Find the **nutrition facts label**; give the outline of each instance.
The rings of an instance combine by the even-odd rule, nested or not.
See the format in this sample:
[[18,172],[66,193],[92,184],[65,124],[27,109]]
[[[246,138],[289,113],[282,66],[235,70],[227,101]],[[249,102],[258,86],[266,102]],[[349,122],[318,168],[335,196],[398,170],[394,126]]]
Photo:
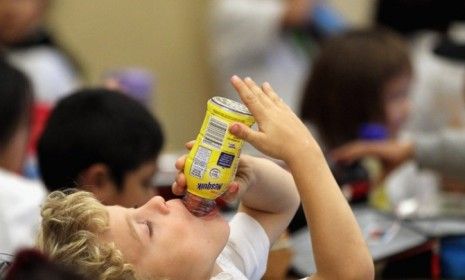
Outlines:
[[211,146],[216,149],[220,150],[222,146],[226,133],[228,126],[228,124],[213,116],[211,116],[208,123],[203,140],[203,143]]
[[201,146],[200,145],[195,156],[193,160],[193,163],[190,172],[191,175],[196,177],[200,179],[201,178],[202,178],[204,173],[205,173],[207,166],[209,160],[212,152],[211,150]]

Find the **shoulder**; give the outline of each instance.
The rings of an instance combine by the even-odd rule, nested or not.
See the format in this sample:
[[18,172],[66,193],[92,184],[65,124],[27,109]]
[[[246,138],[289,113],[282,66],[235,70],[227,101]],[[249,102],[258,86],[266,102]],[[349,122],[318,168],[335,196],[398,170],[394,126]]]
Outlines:
[[258,222],[248,215],[244,213],[238,213],[230,220],[230,226],[231,230],[227,245],[217,260],[218,265],[226,272],[234,274],[240,273],[246,277],[245,279],[260,279],[264,272],[265,272],[269,249],[269,240],[265,231]]
[[0,169],[0,200],[2,200],[1,206],[12,205],[16,206],[19,204],[23,205],[28,204],[38,205],[42,202],[46,195],[46,191],[44,186],[40,183],[35,181],[28,180],[22,177],[10,172]]
[[2,242],[0,242],[0,252],[7,253],[13,253],[19,248],[27,246],[33,246],[38,227],[40,223],[40,206],[45,198],[46,194],[45,188],[41,184],[27,180],[15,174],[0,169],[0,234]]
[[49,47],[35,47],[30,49],[11,51],[7,54],[8,60],[16,67],[25,73],[31,80],[34,87],[35,93],[39,101],[50,101],[54,102],[61,96],[74,90],[79,86],[80,82],[78,75],[70,62],[59,50]]
[[70,69],[71,67],[64,55],[58,50],[50,47],[42,46],[44,47],[35,47],[27,49],[16,50],[8,52],[8,58],[18,67],[25,68],[29,67],[39,69]]
[[234,244],[234,246],[243,246],[245,243],[252,242],[256,245],[256,249],[265,250],[269,251],[270,242],[268,236],[263,228],[258,221],[249,215],[243,212],[238,212],[231,220],[229,223],[230,225],[230,236],[228,242],[230,244]]

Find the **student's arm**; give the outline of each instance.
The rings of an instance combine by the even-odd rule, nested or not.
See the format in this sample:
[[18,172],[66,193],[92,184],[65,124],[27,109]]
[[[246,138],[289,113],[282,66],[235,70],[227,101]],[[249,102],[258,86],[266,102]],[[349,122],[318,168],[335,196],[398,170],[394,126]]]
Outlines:
[[[236,181],[242,187],[239,187],[240,206],[238,211],[246,213],[251,216],[261,224],[268,236],[272,245],[281,234],[282,234],[289,224],[299,206],[300,200],[293,178],[290,173],[270,160],[243,155],[240,162],[241,166],[236,177]],[[248,182],[242,184],[240,181],[242,177],[247,178]],[[244,172],[250,173],[243,176]]]
[[[259,87],[250,79],[242,80],[234,76],[231,81],[245,104],[253,114],[260,130],[255,131],[242,124],[235,124],[230,128],[231,132],[247,141],[267,155],[284,160],[289,167],[293,176],[299,192],[310,230],[317,272],[311,277],[315,279],[372,279],[374,276],[372,259],[351,210],[333,177],[319,147],[305,126],[291,110],[274,92],[268,84]],[[257,215],[250,213],[261,223],[268,224],[262,214]]]
[[388,173],[410,159],[414,156],[414,146],[412,142],[404,140],[388,139],[390,140],[370,141],[366,141],[358,140],[338,147],[332,151],[330,155],[332,160],[340,162],[350,163],[366,156],[374,156],[379,158],[383,163],[385,171]]
[[465,180],[465,173],[463,169],[465,165],[465,131],[457,129],[449,129],[433,135],[431,134],[420,135],[412,140],[396,140],[374,141],[356,141],[342,146],[334,150],[331,154],[332,158],[337,161],[350,162],[361,158],[365,156],[375,156],[381,159],[388,170],[392,170],[408,160],[414,159],[421,167],[434,170],[452,178],[461,180]]

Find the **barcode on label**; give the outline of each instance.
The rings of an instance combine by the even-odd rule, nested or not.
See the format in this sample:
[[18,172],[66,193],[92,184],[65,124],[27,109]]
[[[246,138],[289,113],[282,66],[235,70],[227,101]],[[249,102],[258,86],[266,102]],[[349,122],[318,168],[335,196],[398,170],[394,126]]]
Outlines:
[[208,125],[206,129],[205,135],[203,139],[203,143],[211,146],[217,149],[221,149],[224,138],[228,127],[227,123],[220,120],[219,119],[212,116],[209,120]]
[[210,158],[212,151],[208,149],[201,146],[200,145],[194,157],[190,172],[191,175],[198,178],[202,178],[205,171],[207,167],[208,162]]

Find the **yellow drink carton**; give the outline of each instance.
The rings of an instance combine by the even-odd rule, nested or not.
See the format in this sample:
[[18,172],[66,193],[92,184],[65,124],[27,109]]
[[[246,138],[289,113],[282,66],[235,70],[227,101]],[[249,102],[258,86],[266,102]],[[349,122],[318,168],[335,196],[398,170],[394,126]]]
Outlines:
[[233,135],[229,131],[229,126],[233,123],[239,122],[248,125],[249,127],[253,125],[254,119],[248,109],[242,104],[232,100],[222,97],[213,97],[208,101],[206,114],[202,125],[193,147],[187,157],[184,169],[184,173],[187,181],[187,193],[183,200],[187,208],[194,214],[198,216],[203,216],[209,213],[215,206],[215,200],[226,191],[229,184],[234,178],[236,172],[243,141]]

